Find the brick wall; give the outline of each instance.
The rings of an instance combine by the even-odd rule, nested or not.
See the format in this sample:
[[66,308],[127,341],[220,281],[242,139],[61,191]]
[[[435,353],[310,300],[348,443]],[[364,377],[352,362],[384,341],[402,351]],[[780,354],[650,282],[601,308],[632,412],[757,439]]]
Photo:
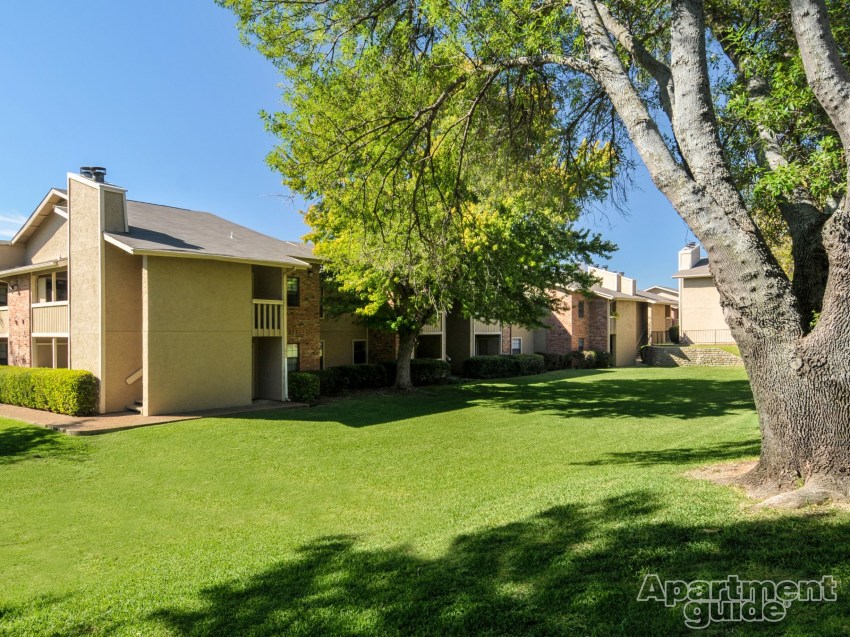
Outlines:
[[501,353],[505,355],[511,355],[511,337],[512,331],[510,325],[503,324],[501,334]]
[[609,346],[608,330],[609,320],[609,316],[608,301],[600,298],[593,298],[588,300],[588,304],[585,309],[590,311],[588,313],[587,331],[588,335],[586,343],[586,349],[597,351],[607,351]]
[[398,336],[396,333],[383,331],[374,329],[370,329],[368,335],[369,340],[368,345],[368,353],[369,363],[378,363],[391,362],[396,360],[398,353]]
[[[14,366],[27,367],[31,366],[32,360],[32,346],[30,316],[30,276],[22,276],[9,281],[10,287],[8,294],[9,324],[8,335],[9,357],[9,364]],[[13,289],[16,285],[17,289]]]
[[551,353],[564,354],[570,351],[573,347],[573,340],[571,336],[572,320],[572,295],[568,295],[565,299],[566,307],[557,310],[549,312],[543,321],[546,328],[546,334],[545,351]]
[[300,369],[305,371],[318,370],[320,366],[320,288],[319,266],[313,266],[312,276],[308,276],[306,271],[300,271],[288,277],[300,279],[300,303],[298,307],[289,307],[287,319],[287,335],[288,343],[299,343]]
[[719,348],[701,347],[666,347],[649,347],[644,350],[645,364],[652,366],[663,367],[692,366],[740,366],[744,363],[740,358]]

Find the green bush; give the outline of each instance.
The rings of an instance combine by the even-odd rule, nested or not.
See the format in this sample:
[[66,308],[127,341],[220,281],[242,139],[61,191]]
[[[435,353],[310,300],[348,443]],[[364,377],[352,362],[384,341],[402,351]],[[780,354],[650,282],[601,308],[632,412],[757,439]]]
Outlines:
[[611,355],[609,352],[601,351],[594,351],[595,365],[596,368],[609,368],[613,366],[613,363]]
[[0,371],[0,403],[15,405],[75,416],[97,414],[99,389],[97,380],[90,372],[64,369],[24,368],[1,366]]
[[309,403],[318,399],[320,395],[320,378],[314,374],[303,372],[290,372],[287,377],[288,381],[288,385],[289,399],[295,402]]
[[545,369],[547,371],[552,371],[559,370],[564,368],[564,356],[560,354],[548,352],[538,352],[537,354],[543,357]]
[[676,344],[680,343],[680,333],[678,324],[668,328],[668,334],[671,341]]
[[450,375],[450,365],[445,361],[439,359],[421,358],[411,360],[411,381],[414,386],[420,386],[431,385],[440,383]]
[[320,395],[325,396],[333,396],[345,391],[348,387],[348,376],[340,371],[338,367],[332,367],[317,371],[306,372],[313,375],[319,379],[320,389]]
[[505,355],[475,356],[465,360],[463,364],[463,375],[472,378],[500,378],[525,375],[537,374],[546,370],[543,356],[536,354],[522,354],[520,355]]

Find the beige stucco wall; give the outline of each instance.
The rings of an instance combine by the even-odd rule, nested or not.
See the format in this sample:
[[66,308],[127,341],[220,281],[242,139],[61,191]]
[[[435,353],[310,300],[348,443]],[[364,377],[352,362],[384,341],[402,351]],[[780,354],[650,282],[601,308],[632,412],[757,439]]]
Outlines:
[[108,412],[123,410],[126,406],[143,397],[142,379],[137,380],[129,386],[125,380],[143,366],[142,347],[142,257],[129,254],[112,245],[104,244],[104,322],[105,354],[102,385],[105,391],[105,407]]
[[368,331],[365,326],[357,324],[350,315],[345,315],[335,318],[329,318],[320,320],[320,337],[324,344],[324,368],[336,366],[353,364],[353,340],[368,340]]
[[66,258],[68,254],[68,242],[67,223],[65,219],[57,214],[52,214],[44,219],[39,227],[27,241],[25,249],[25,264],[41,263],[55,259]]
[[665,331],[666,329],[666,321],[665,314],[667,306],[662,304],[650,305],[651,319],[651,323],[650,328],[652,332]]
[[728,330],[720,303],[720,299],[712,278],[705,277],[703,278],[682,278],[679,321],[682,333],[709,330]]
[[[530,354],[539,351],[535,349],[535,331],[519,326],[509,326],[509,338],[522,338],[522,354]],[[510,346],[509,342],[506,346]]]
[[[101,351],[102,347],[101,296],[102,291],[101,262],[103,240],[100,230],[100,200],[97,188],[69,179],[69,230],[70,242],[69,273],[70,329],[70,368],[90,371],[97,377],[102,379]],[[105,410],[105,388],[101,379],[101,412]]]
[[614,364],[618,367],[634,365],[636,361],[638,320],[637,315],[639,304],[631,301],[617,300],[616,339],[614,358]]
[[144,377],[144,408],[146,415],[182,412],[212,408],[250,404],[252,397],[252,282],[250,265],[182,258],[146,257],[143,272],[144,327],[143,332],[145,370]]
[[25,257],[25,247],[19,244],[13,245],[3,244],[5,245],[0,245],[0,269],[8,269],[22,265]]
[[103,194],[104,200],[104,213],[103,226],[105,231],[110,232],[126,232],[126,212],[123,193],[105,190]]

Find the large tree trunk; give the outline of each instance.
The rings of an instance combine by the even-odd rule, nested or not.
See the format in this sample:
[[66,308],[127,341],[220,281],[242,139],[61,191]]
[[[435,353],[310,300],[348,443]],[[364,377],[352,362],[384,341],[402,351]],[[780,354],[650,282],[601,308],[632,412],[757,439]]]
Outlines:
[[[827,352],[820,350],[812,357],[801,344],[750,336],[739,331],[737,335],[748,373],[759,417],[762,445],[759,463],[743,480],[743,485],[756,497],[776,496],[765,502],[773,506],[797,506],[834,497],[850,497],[850,385],[843,371],[830,363],[830,359],[850,357],[850,348],[846,341],[836,340]],[[805,483],[804,489],[794,490]]]
[[417,333],[411,330],[399,330],[399,351],[396,366],[396,374],[395,389],[403,391],[409,391],[413,389],[411,377],[411,365]]

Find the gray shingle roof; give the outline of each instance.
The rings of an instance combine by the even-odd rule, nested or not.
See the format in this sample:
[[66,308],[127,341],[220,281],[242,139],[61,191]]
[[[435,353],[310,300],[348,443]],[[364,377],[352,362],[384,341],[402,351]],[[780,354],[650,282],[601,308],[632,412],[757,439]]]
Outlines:
[[203,258],[221,258],[305,266],[304,260],[317,261],[310,245],[277,239],[250,229],[209,213],[135,201],[127,201],[127,211],[129,232],[109,232],[104,234],[134,251],[151,252]]
[[668,304],[677,305],[677,301],[668,297],[661,295],[649,292],[645,290],[637,290],[637,296],[646,299],[650,301],[664,304]]
[[710,277],[712,276],[709,269],[709,262],[707,258],[703,258],[695,264],[692,268],[679,271],[672,275],[672,278]]

